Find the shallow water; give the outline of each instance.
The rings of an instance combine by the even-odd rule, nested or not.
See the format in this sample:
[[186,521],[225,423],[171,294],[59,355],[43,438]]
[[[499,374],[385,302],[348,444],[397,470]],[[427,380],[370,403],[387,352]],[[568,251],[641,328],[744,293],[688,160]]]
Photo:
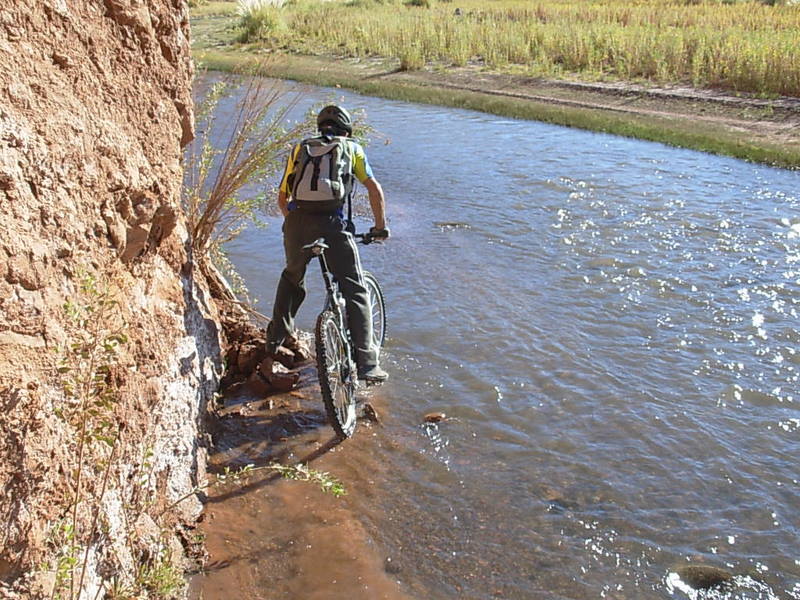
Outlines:
[[[383,426],[360,427],[355,438],[315,457],[314,464],[342,479],[349,495],[338,501],[291,481],[259,486],[237,497],[251,507],[250,532],[236,533],[237,545],[271,534],[328,540],[303,552],[251,552],[243,572],[267,572],[249,597],[339,597],[329,565],[350,577],[346,597],[483,598],[800,598],[800,488],[797,462],[800,455],[800,174],[645,142],[472,112],[367,98],[334,90],[309,89],[304,104],[338,97],[349,107],[365,109],[371,124],[386,137],[368,145],[369,160],[386,191],[393,238],[384,246],[363,248],[362,261],[382,281],[389,309],[388,342],[383,361],[391,381],[369,395],[383,417]],[[263,312],[269,312],[283,257],[279,219],[270,217],[267,229],[247,231],[228,248]],[[323,423],[316,391],[310,387],[303,410],[313,415],[283,442],[281,458],[296,459],[325,445],[333,434]],[[737,576],[728,591],[693,593],[671,575],[677,567],[695,562],[723,567]],[[254,448],[246,428],[221,444],[219,464],[276,455],[276,446]],[[310,330],[322,301],[318,271],[308,271],[312,293],[301,311],[299,325]],[[242,504],[226,513],[219,502],[216,528],[235,531]],[[342,530],[353,541],[351,558],[333,542]],[[444,423],[422,425],[424,414],[434,410],[448,414]],[[381,590],[359,592],[358,577]],[[337,528],[319,523],[335,513]],[[268,511],[271,518],[253,519],[257,511]],[[288,583],[269,587],[279,575]]]

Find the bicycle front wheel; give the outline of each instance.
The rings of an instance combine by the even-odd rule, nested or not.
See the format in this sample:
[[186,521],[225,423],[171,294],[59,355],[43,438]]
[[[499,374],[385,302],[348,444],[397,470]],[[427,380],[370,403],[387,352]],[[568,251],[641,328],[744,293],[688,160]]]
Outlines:
[[384,345],[386,333],[386,316],[384,296],[375,276],[366,271],[363,273],[365,286],[368,294],[369,307],[372,317],[373,344],[379,349]]
[[346,344],[334,313],[326,310],[321,313],[317,320],[315,333],[316,341],[317,366],[322,398],[331,424],[339,437],[344,439],[352,436],[356,426],[356,403],[355,398],[356,374],[351,367]]

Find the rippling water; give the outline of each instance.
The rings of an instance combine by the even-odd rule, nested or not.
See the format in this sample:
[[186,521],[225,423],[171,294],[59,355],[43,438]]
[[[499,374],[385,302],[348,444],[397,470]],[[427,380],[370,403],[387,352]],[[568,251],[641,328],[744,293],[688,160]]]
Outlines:
[[[370,123],[392,142],[375,141],[367,148],[371,162],[386,191],[393,237],[385,246],[364,248],[361,260],[383,283],[390,315],[385,363],[392,380],[372,396],[384,411],[385,428],[354,446],[337,472],[349,487],[353,511],[391,564],[405,590],[419,598],[800,598],[800,489],[798,469],[800,454],[800,174],[660,145],[465,111],[400,103],[313,88],[307,103],[340,96],[348,107],[366,109]],[[270,310],[282,256],[278,218],[265,230],[247,231],[229,248],[264,312]],[[727,568],[737,576],[727,592],[692,593],[671,575],[677,567],[696,562]],[[310,329],[321,302],[317,272],[310,271],[313,293],[302,310],[299,325]],[[434,409],[448,414],[443,423],[421,425],[423,414]],[[380,476],[357,466],[380,462]]]

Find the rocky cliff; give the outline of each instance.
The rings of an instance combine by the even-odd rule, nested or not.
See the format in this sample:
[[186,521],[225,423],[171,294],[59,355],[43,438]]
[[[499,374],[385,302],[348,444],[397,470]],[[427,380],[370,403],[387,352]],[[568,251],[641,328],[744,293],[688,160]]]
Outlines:
[[182,550],[176,536],[181,521],[191,520],[200,507],[193,496],[171,507],[203,479],[204,457],[202,427],[207,402],[216,389],[220,370],[220,336],[216,311],[193,263],[180,208],[181,150],[192,138],[191,66],[188,41],[188,10],[184,0],[5,0],[0,14],[0,248],[0,576],[0,595],[47,596],[59,585],[70,598],[82,587],[88,599],[109,582],[148,595],[152,587],[134,567],[153,569],[174,565]]

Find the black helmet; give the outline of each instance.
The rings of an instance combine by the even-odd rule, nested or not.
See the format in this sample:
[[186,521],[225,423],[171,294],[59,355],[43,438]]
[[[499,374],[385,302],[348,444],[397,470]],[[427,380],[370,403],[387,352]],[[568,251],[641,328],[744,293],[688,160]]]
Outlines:
[[352,119],[349,113],[344,109],[335,105],[329,105],[322,109],[318,115],[317,120],[318,130],[322,131],[323,125],[331,125],[336,129],[346,132],[352,136]]

